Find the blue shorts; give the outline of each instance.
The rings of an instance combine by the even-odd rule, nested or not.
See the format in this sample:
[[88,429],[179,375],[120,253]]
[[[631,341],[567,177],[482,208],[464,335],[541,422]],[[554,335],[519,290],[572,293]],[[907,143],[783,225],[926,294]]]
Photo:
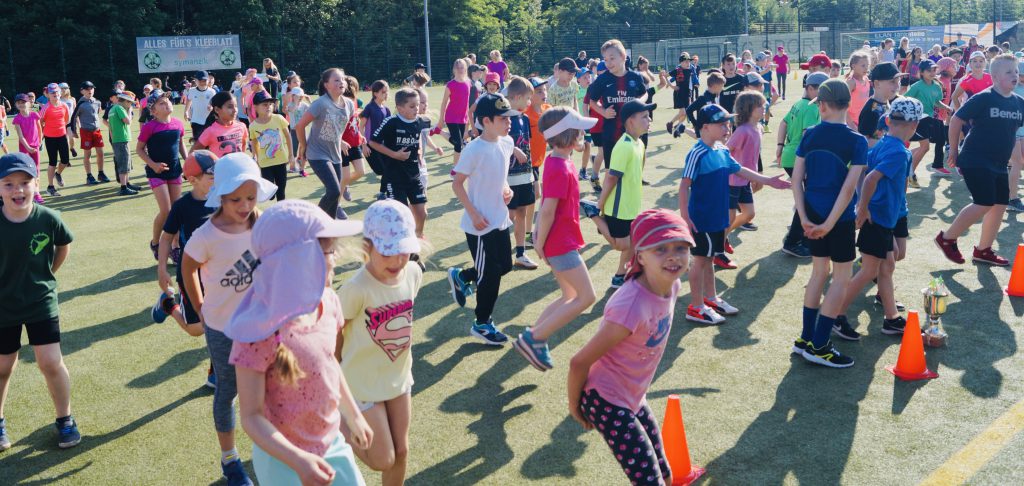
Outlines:
[[[352,449],[346,442],[344,437],[340,433],[331,444],[324,456],[325,461],[335,470],[335,478],[332,484],[336,486],[347,486],[352,485],[365,486],[365,483],[355,461]],[[252,461],[255,473],[260,484],[288,486],[301,486],[301,481],[296,472],[278,459],[268,454],[255,444],[253,444]]]
[[739,204],[753,204],[754,202],[751,186],[748,182],[745,186],[729,186],[730,196],[730,209],[739,209]]

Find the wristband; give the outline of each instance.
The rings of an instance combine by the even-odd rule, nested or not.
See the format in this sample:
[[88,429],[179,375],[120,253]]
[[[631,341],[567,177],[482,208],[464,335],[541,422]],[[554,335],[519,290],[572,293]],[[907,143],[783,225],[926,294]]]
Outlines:
[[776,145],[782,147],[786,144],[782,143],[779,143]]

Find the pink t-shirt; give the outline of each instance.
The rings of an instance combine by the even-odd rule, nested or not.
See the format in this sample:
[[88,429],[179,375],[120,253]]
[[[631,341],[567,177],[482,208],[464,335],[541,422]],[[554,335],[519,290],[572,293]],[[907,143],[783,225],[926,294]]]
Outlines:
[[654,294],[635,279],[631,279],[615,292],[606,305],[601,326],[621,325],[632,333],[595,362],[590,370],[584,390],[596,390],[607,402],[636,412],[646,400],[645,396],[664,351],[674,315],[674,308],[681,285],[677,279],[674,283],[670,296],[664,297]]
[[776,73],[780,74],[784,74],[788,73],[788,64],[789,60],[788,55],[783,54],[778,56],[778,54],[773,57],[773,62],[777,65],[776,69]]
[[266,385],[263,414],[292,444],[309,453],[323,456],[338,435],[341,419],[339,411],[341,368],[334,356],[338,333],[344,322],[340,302],[332,290],[326,287],[318,310],[290,321],[279,329],[280,342],[292,352],[305,376],[293,387],[284,383],[273,366],[277,345],[275,335],[254,343],[233,342],[229,362],[235,366],[266,373]]
[[974,78],[973,75],[967,74],[960,80],[959,85],[966,93],[968,98],[992,86],[993,84],[991,76],[989,73],[984,73],[981,79]]
[[210,219],[208,220],[194,232],[186,244],[184,251],[187,255],[200,264],[199,276],[203,287],[204,301],[201,312],[205,323],[208,327],[222,332],[252,283],[252,271],[259,263],[251,248],[251,231],[235,234],[225,232],[217,228]]
[[450,95],[448,104],[445,111],[444,118],[445,123],[463,124],[467,123],[467,119],[471,84],[469,80],[460,82],[453,79],[447,83],[446,87],[449,91]]
[[13,119],[12,123],[20,128],[22,134],[25,140],[31,147],[36,148],[40,147],[40,136],[41,136],[37,122],[41,117],[38,112],[29,112],[28,116],[18,113]]
[[[752,124],[746,123],[738,126],[726,144],[729,149],[731,155],[740,165],[756,172],[757,170],[757,163],[761,147],[761,137],[762,129],[759,123]],[[733,174],[729,176],[729,185],[739,187],[745,186],[749,181],[744,178]]]
[[206,147],[218,157],[222,157],[226,154],[245,151],[248,144],[248,132],[246,126],[237,120],[226,126],[219,122],[215,122],[205,129],[199,138],[199,142]]
[[558,199],[554,220],[544,246],[544,254],[549,257],[561,255],[580,249],[584,244],[580,226],[579,209],[580,195],[576,168],[571,160],[556,157],[549,155],[545,160],[543,165],[542,188],[542,197],[546,199]]
[[42,119],[44,124],[43,129],[43,135],[50,138],[66,136],[67,132],[66,126],[70,118],[67,106],[62,103],[48,103],[45,108],[41,111]]

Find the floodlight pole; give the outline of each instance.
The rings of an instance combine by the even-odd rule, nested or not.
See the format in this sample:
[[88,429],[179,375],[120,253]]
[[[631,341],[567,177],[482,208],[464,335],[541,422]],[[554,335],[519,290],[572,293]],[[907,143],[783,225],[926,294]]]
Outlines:
[[744,22],[745,34],[749,35],[749,0],[744,0]]
[[423,4],[424,6],[424,25],[425,37],[424,39],[425,43],[426,57],[427,73],[432,77],[432,72],[431,53],[429,35],[429,21],[428,0],[424,0]]

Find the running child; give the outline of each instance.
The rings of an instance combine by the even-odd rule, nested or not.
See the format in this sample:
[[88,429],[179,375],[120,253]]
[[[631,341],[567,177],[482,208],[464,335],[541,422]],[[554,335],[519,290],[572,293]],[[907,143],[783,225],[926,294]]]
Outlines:
[[[942,88],[936,79],[936,64],[928,58],[919,63],[919,80],[911,85],[904,96],[918,99],[924,107],[927,118],[919,123],[918,136],[914,138],[920,141],[919,147],[914,151],[912,168],[910,175],[912,187],[917,186],[916,168],[929,150],[930,142],[934,142],[938,151],[942,151],[945,139],[942,133],[944,127],[942,123],[936,116],[936,110],[952,110],[949,106],[942,102],[943,96]],[[937,176],[949,175],[936,171]]]
[[[797,150],[792,176],[795,205],[813,260],[812,274],[805,290],[803,304],[802,333],[792,346],[792,352],[801,355],[809,362],[833,368],[845,368],[854,365],[854,360],[835,349],[829,337],[835,327],[843,297],[850,280],[855,252],[855,219],[856,189],[866,165],[867,143],[865,138],[846,126],[846,114],[851,96],[847,84],[841,80],[831,79],[822,83],[817,93],[817,106],[822,122],[807,130]],[[831,273],[832,279],[822,303],[822,293]]]
[[[804,96],[793,105],[780,124],[777,139],[776,162],[792,177],[798,148],[801,143],[807,129],[819,123],[820,115],[816,98],[819,92],[819,86],[829,79],[826,73],[815,72],[805,76]],[[795,210],[786,236],[783,242],[782,252],[791,256],[799,258],[808,258],[812,256],[806,236],[802,226],[799,213]]]
[[46,95],[49,102],[40,111],[44,142],[49,162],[47,171],[48,181],[47,193],[53,197],[61,196],[54,186],[55,177],[58,186],[63,187],[64,183],[61,175],[55,172],[59,164],[65,167],[70,166],[69,143],[67,137],[67,126],[70,120],[70,111],[66,105],[59,100],[61,91],[58,85],[50,82],[46,89]]
[[661,74],[663,84],[672,88],[673,92],[673,108],[678,111],[666,124],[667,133],[675,133],[675,123],[686,121],[686,110],[690,103],[692,97],[693,85],[693,71],[691,67],[691,59],[689,53],[683,52],[679,57],[679,64],[672,70]]
[[789,58],[784,46],[780,44],[777,48],[777,53],[773,56],[772,61],[775,66],[776,75],[779,81],[779,91],[783,100],[785,100],[787,91],[786,87],[788,83],[786,81],[789,69]]
[[[879,295],[894,301],[893,275],[894,265],[886,265],[887,261],[894,260],[896,249],[893,244],[901,210],[904,206],[908,168],[912,155],[905,145],[915,133],[918,122],[925,117],[926,108],[915,98],[900,97],[892,102],[890,110],[886,115],[889,132],[868,152],[867,173],[861,186],[856,209],[856,225],[858,229],[857,246],[862,256],[861,267],[849,283],[838,309],[836,334],[843,339],[858,341],[861,336],[849,323],[845,314],[854,299],[864,288],[877,278]],[[881,331],[885,335],[903,335],[905,320],[898,313],[896,306],[886,309]]]
[[206,121],[206,127],[194,142],[190,151],[208,149],[218,157],[222,157],[227,154],[247,151],[249,146],[248,122],[244,123],[237,118],[239,112],[237,101],[233,95],[225,90],[214,95],[210,102],[211,111]]
[[136,100],[133,92],[125,91],[117,94],[117,101],[109,113],[108,123],[115,166],[116,178],[120,186],[119,194],[124,197],[138,194],[140,188],[131,184],[129,178],[132,168],[131,155],[128,145],[131,138],[131,121],[133,114],[133,106]]
[[[370,88],[372,97],[370,102],[359,112],[359,124],[366,140],[369,141],[374,133],[386,119],[392,116],[392,112],[386,105],[389,92],[389,86],[385,80],[377,80],[371,84]],[[383,175],[382,166],[378,156],[366,143],[365,154],[371,169],[377,175]]]
[[369,142],[371,149],[383,158],[383,175],[381,179],[381,191],[386,199],[393,199],[410,207],[416,220],[416,235],[422,237],[427,214],[425,206],[427,202],[426,190],[420,178],[419,156],[422,131],[430,128],[430,120],[418,115],[419,105],[419,95],[413,88],[401,88],[395,95],[397,114],[383,121]]
[[205,71],[199,71],[195,73],[196,85],[186,90],[184,94],[184,112],[191,126],[192,141],[198,140],[206,126],[206,121],[211,109],[210,103],[216,91],[209,87],[209,74]]
[[[363,233],[364,264],[338,291],[344,318],[344,326],[338,338],[335,352],[356,403],[372,430],[373,440],[369,448],[355,451],[360,460],[372,469],[381,472],[381,483],[385,485],[401,485],[405,481],[409,442],[409,429],[412,417],[411,390],[413,384],[412,367],[412,343],[414,304],[422,282],[422,269],[409,258],[421,252],[422,246],[416,234],[413,216],[409,208],[392,199],[374,202],[366,211]],[[352,434],[349,430],[343,430],[347,437]]]
[[642,198],[642,170],[646,151],[646,147],[640,136],[648,132],[650,125],[650,111],[656,108],[656,104],[645,104],[637,99],[623,104],[618,115],[625,123],[625,132],[620,140],[622,144],[618,150],[610,153],[610,161],[597,205],[586,201],[581,203],[585,216],[593,220],[599,232],[609,243],[613,249],[620,252],[617,269],[611,280],[610,288],[618,288],[623,285],[627,271],[626,265],[632,259],[634,251],[629,235],[630,226],[641,210]]
[[[102,109],[102,103],[94,97],[95,86],[91,81],[86,81],[81,84],[80,92],[82,96],[78,101],[71,119],[72,130],[78,125],[78,137],[84,154],[83,163],[87,176],[86,185],[95,185],[100,183],[111,182],[103,171],[104,155],[104,146],[103,137],[99,127],[100,113]],[[98,177],[94,177],[91,168],[91,156],[94,148],[96,152],[96,161],[98,172]]]
[[[725,77],[719,72],[715,71],[708,74],[707,79],[707,88],[705,92],[699,96],[685,108],[686,117],[690,122],[691,126],[696,126],[696,114],[705,106],[712,104],[716,104],[719,97],[725,84]],[[678,138],[684,131],[695,138],[700,138],[695,130],[677,126],[673,133],[673,138]]]
[[299,121],[308,109],[311,101],[308,95],[306,95],[302,88],[302,79],[296,74],[288,77],[288,89],[283,96],[283,104],[286,116],[289,122],[289,131],[291,139],[291,156],[288,169],[288,173],[297,173],[302,177],[308,177],[305,168],[305,161],[299,161],[296,157],[298,149],[298,139],[295,129]]
[[178,118],[172,118],[173,107],[169,93],[165,93],[149,103],[148,108],[151,112],[150,120],[142,126],[136,147],[136,154],[143,160],[147,179],[159,209],[152,226],[152,236],[149,246],[154,258],[158,258],[160,235],[171,206],[181,196],[182,170],[181,161],[186,155],[184,140],[184,125]]
[[[217,381],[213,401],[213,419],[221,452],[221,468],[229,486],[252,486],[235,446],[235,416],[233,401],[237,395],[235,367],[229,362],[233,341],[223,333],[253,281],[253,272],[259,261],[252,248],[251,239],[253,227],[259,217],[257,203],[269,200],[277,189],[273,184],[261,178],[258,165],[246,153],[232,153],[219,158],[214,168],[214,181],[205,205],[215,209],[213,215],[192,234],[185,247],[181,265],[184,288],[196,313],[203,319],[204,335]],[[208,126],[202,137],[211,133]]]
[[510,127],[509,134],[514,143],[514,150],[509,162],[507,180],[513,194],[508,207],[513,226],[513,234],[515,246],[515,259],[512,265],[529,270],[537,269],[538,265],[530,259],[526,252],[526,234],[528,223],[527,209],[536,203],[535,182],[535,175],[531,165],[533,126],[532,120],[524,112],[531,106],[535,92],[533,85],[527,80],[519,76],[511,76],[506,88],[511,110],[517,113],[510,116]]
[[362,101],[358,99],[359,83],[355,77],[346,75],[346,88],[342,95],[351,101],[356,110],[349,119],[342,134],[342,140],[349,145],[349,149],[342,153],[341,187],[342,191],[342,198],[348,201],[352,201],[350,186],[365,175],[365,162],[363,147],[369,139],[363,136],[358,124],[358,116],[363,106]]
[[[679,209],[681,216],[693,233],[696,244],[693,248],[694,260],[688,275],[690,286],[691,301],[687,309],[687,320],[705,324],[721,324],[728,317],[740,311],[716,295],[713,257],[725,251],[726,231],[729,227],[730,175],[778,189],[789,189],[790,183],[781,180],[782,174],[772,178],[756,173],[756,153],[753,154],[755,169],[740,165],[730,154],[729,149],[722,144],[729,136],[733,116],[718,105],[713,104],[704,107],[698,113],[696,128],[701,139],[687,155],[679,190]],[[757,100],[763,100],[763,95],[751,90],[750,95],[740,94],[744,99],[753,96]],[[753,118],[745,121],[756,126],[747,128],[756,131],[761,119]]]
[[[348,219],[347,214],[340,205],[342,194],[341,182],[343,175],[344,156],[351,147],[343,138],[343,134],[350,121],[355,115],[356,105],[344,95],[347,85],[344,71],[339,68],[328,68],[322,72],[318,85],[319,98],[313,102],[295,128],[299,141],[298,160],[307,160],[324,187],[324,193],[317,204],[329,215],[339,219]],[[308,137],[306,126],[310,126]]]
[[560,105],[548,110],[541,116],[539,124],[545,139],[552,148],[543,165],[543,192],[536,229],[535,251],[542,260],[549,264],[561,291],[561,296],[542,311],[534,326],[525,329],[514,343],[515,349],[537,369],[543,371],[554,368],[547,342],[549,338],[596,302],[596,295],[586,265],[579,251],[584,246],[579,217],[579,183],[571,156],[584,131],[596,124],[597,118],[583,118],[574,110]]
[[596,333],[570,361],[567,384],[570,415],[586,430],[596,429],[608,445],[629,481],[635,484],[672,485],[672,472],[664,453],[658,423],[647,401],[646,394],[664,352],[673,321],[675,305],[682,286],[679,279],[687,269],[690,249],[695,245],[688,226],[677,213],[657,208],[641,213],[631,227],[631,239],[636,240],[637,252],[631,262],[628,278],[623,286],[613,294],[605,306],[602,321]]
[[[508,134],[510,127],[509,117],[517,114],[505,97],[498,94],[486,94],[477,102],[476,119],[482,127],[481,135],[466,145],[459,163],[454,170],[453,191],[464,209],[460,227],[466,234],[467,244],[476,266],[465,269],[453,266],[446,271],[455,304],[463,308],[467,295],[477,294],[474,324],[469,333],[488,345],[501,346],[508,340],[507,336],[495,328],[492,315],[500,290],[501,278],[512,269],[512,251],[509,234],[510,223],[508,205],[513,195],[507,179],[509,165],[515,146]],[[476,291],[470,287],[470,283],[476,283]]]
[[[175,282],[180,293],[180,302],[175,298],[177,293],[167,270],[168,259],[180,262],[182,252],[194,232],[206,222],[216,209],[205,205],[214,180],[214,167],[218,158],[209,150],[199,150],[189,153],[183,166],[183,174],[192,187],[191,191],[184,194],[172,204],[161,233],[157,259],[157,276],[161,293],[150,314],[155,323],[161,323],[171,316],[188,335],[195,337],[203,335],[204,328],[202,318],[198,313],[184,284],[182,265],[178,263],[176,269]],[[207,380],[213,380],[212,367]],[[175,249],[179,255],[174,258]]]
[[334,246],[337,238],[360,233],[361,224],[354,221],[336,221],[310,202],[293,200],[272,205],[252,228],[252,249],[260,255],[260,266],[251,273],[253,286],[245,293],[225,329],[226,341],[231,342],[229,362],[237,374],[237,385],[242,426],[253,442],[253,466],[259,483],[287,486],[309,485],[364,485],[363,478],[355,463],[351,447],[339,431],[344,426],[353,431],[348,439],[357,449],[366,449],[373,441],[374,435],[358,408],[334,355],[343,320],[341,303],[330,287],[335,265]]
[[435,129],[440,130],[442,120],[448,130],[449,140],[453,147],[454,153],[454,164],[458,163],[465,139],[472,84],[468,76],[466,61],[462,59],[457,59],[452,66],[453,78],[446,84],[439,111],[443,114]]
[[[970,98],[953,116],[949,125],[949,166],[959,168],[972,197],[972,203],[963,208],[949,227],[937,234],[934,240],[946,258],[960,265],[966,261],[957,246],[957,239],[970,227],[982,219],[982,226],[978,245],[974,247],[973,262],[1006,267],[1010,262],[992,250],[1009,199],[1008,164],[1016,144],[1015,135],[1024,122],[1024,100],[1012,93],[1019,76],[1016,58],[1011,54],[1003,54],[994,58],[989,68],[993,82],[993,87]],[[965,122],[973,126],[960,148],[960,139]]]
[[959,110],[960,106],[968,99],[974,95],[993,86],[993,81],[992,76],[986,70],[988,64],[985,57],[985,54],[979,51],[976,51],[970,55],[968,64],[969,72],[961,79],[951,97],[951,106],[954,111]]
[[282,201],[286,199],[287,171],[287,163],[293,156],[290,144],[288,122],[282,116],[275,113],[276,101],[265,92],[257,92],[253,98],[253,103],[256,107],[256,118],[249,123],[248,137],[252,142],[254,158],[258,163],[262,177],[277,186],[276,201]]
[[[40,113],[31,110],[31,103],[27,95],[18,93],[15,97],[15,106],[18,111],[11,122],[15,126],[18,138],[19,151],[26,154],[34,161],[37,175],[39,170],[39,155],[42,131]],[[33,194],[34,202],[42,204],[44,200],[37,189]]]
[[66,260],[74,236],[56,211],[33,204],[33,193],[38,191],[36,168],[32,159],[24,153],[17,152],[0,156],[0,194],[3,204],[0,208],[0,242],[5,250],[0,255],[0,452],[11,447],[3,408],[13,372],[18,361],[23,326],[37,363],[45,379],[57,417],[55,424],[58,434],[58,446],[63,449],[75,446],[82,440],[70,406],[70,377],[62,357],[60,346],[61,336],[57,289],[55,274]]
[[[591,113],[586,99],[586,93],[592,79],[589,71],[585,69],[581,69],[575,74],[577,85],[576,104],[581,115],[585,113]],[[582,146],[576,149],[582,152],[582,157],[578,176],[581,181],[587,180],[589,177],[587,171],[587,165],[591,162],[592,152],[594,144],[591,132],[594,128],[584,131]],[[595,162],[595,168],[599,169]],[[597,122],[600,123],[600,118]]]

